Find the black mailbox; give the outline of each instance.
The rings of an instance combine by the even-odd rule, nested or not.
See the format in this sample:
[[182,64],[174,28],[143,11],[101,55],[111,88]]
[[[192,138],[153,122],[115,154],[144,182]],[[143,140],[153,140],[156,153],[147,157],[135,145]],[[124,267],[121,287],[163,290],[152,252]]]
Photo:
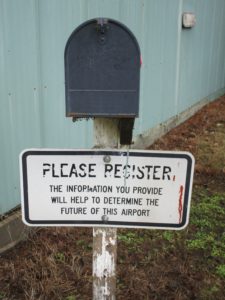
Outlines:
[[74,30],[67,42],[65,50],[65,77],[66,99],[66,116],[75,118],[92,117],[134,118],[138,116],[139,108],[139,95],[140,67],[141,63],[139,46],[136,39],[129,29],[117,21],[103,18],[100,18],[87,21]]

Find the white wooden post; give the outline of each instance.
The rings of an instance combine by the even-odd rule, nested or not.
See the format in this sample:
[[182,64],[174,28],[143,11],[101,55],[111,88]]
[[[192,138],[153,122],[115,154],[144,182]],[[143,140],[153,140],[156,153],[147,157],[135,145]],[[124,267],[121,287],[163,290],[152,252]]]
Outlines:
[[[93,229],[93,272],[92,270],[93,278],[93,300],[115,300],[116,286],[116,270],[117,248],[117,228],[109,228],[97,227]],[[94,144],[95,148],[118,148],[119,144],[119,135],[118,120],[116,119],[96,118],[94,121]]]

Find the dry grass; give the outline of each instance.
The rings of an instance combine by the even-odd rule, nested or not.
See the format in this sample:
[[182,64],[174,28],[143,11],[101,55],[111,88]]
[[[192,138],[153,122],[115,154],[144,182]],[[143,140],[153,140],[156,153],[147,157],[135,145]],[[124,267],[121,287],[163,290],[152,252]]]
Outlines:
[[[91,232],[87,229],[79,229],[69,228],[50,228],[48,229],[42,229],[32,234],[27,242],[21,244],[16,248],[4,256],[4,264],[0,269],[0,276],[1,280],[0,287],[0,299],[16,299],[14,300],[24,299],[29,300],[38,299],[42,300],[47,299],[73,299],[77,299],[85,286],[87,291],[90,293],[91,285],[90,279],[91,249],[81,244],[81,240],[85,241],[86,246],[91,240]],[[13,296],[14,290],[16,295]]]

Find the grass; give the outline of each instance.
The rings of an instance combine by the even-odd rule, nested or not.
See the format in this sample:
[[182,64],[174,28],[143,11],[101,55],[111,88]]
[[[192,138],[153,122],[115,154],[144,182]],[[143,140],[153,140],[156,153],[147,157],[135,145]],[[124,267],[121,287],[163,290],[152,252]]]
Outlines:
[[132,247],[132,248],[136,245],[140,245],[143,241],[144,238],[142,236],[138,235],[138,232],[132,231],[133,232],[125,230],[124,231],[120,231],[117,238],[118,238],[118,241],[122,241],[127,247]]
[[[194,229],[190,235],[187,239],[186,244],[189,250],[202,250],[204,255],[210,256],[214,258],[219,258],[224,261],[225,257],[225,234],[224,230],[225,210],[225,194],[214,194],[210,196],[205,192],[201,192],[200,196],[196,196],[201,198],[192,205],[191,218],[191,223]],[[220,266],[217,264],[216,268]]]
[[[122,269],[129,257],[133,260],[133,272],[141,272],[140,268],[144,268],[146,273],[148,274],[147,266],[154,265],[154,270],[157,274],[157,270],[167,278],[173,268],[175,280],[184,277],[189,287],[193,284],[191,278],[198,278],[198,284],[192,289],[195,289],[194,294],[199,295],[199,299],[205,300],[218,299],[225,299],[220,295],[225,295],[225,233],[224,229],[225,211],[225,193],[214,194],[207,190],[201,187],[195,187],[191,209],[190,222],[186,230],[182,231],[161,231],[157,230],[133,231],[122,230],[118,235],[119,245],[123,250],[123,256],[121,252],[119,261]],[[121,281],[117,287],[123,291],[131,283]],[[182,292],[183,285],[181,286],[177,283],[173,283],[178,291]],[[164,290],[171,294],[171,288],[165,283]],[[143,274],[143,283],[150,275]],[[182,296],[177,299],[187,299]],[[190,294],[188,300],[194,296]],[[136,261],[138,255],[140,261]],[[152,285],[154,288],[154,279]],[[171,277],[168,282],[171,282]],[[156,287],[158,282],[155,282]],[[174,261],[176,263],[173,267]],[[144,300],[146,296],[143,295]],[[162,293],[161,297],[164,297]]]

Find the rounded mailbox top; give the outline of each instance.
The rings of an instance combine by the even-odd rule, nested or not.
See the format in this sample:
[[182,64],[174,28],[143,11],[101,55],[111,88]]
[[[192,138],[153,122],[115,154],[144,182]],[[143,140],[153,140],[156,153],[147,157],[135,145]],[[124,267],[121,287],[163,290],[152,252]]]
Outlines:
[[124,25],[112,19],[99,18],[87,21],[74,30],[67,42],[65,50],[65,74],[66,96],[66,114],[70,117],[121,117],[134,117],[138,116],[139,102],[139,92],[140,70],[141,62],[139,45],[133,33]]

